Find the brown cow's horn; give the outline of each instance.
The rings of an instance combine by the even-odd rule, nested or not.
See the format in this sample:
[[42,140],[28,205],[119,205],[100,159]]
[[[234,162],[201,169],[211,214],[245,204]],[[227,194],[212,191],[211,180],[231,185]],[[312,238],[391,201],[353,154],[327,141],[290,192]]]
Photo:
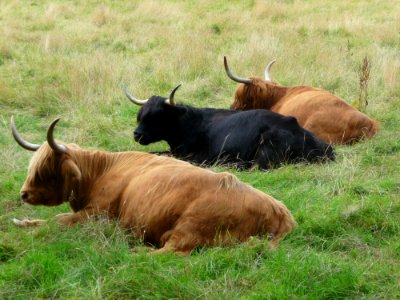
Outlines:
[[169,98],[165,100],[165,103],[170,105],[172,106],[176,106],[176,104],[174,100],[174,95],[177,90],[181,85],[181,84],[177,85],[171,92]]
[[125,94],[130,101],[131,99],[131,102],[137,105],[141,106],[145,104],[148,100],[149,99],[141,100],[136,98],[129,94],[129,91],[128,93],[126,85],[123,85],[123,87]]
[[36,151],[40,146],[41,145],[31,143],[26,141],[21,137],[16,128],[14,122],[14,117],[12,114],[11,119],[11,126],[12,134],[15,140],[19,145],[25,149],[32,151]]
[[60,153],[61,154],[66,152],[66,147],[63,145],[57,144],[54,139],[53,134],[54,128],[57,123],[60,119],[61,118],[58,118],[54,120],[49,127],[47,134],[47,141],[50,146],[56,153]]
[[240,83],[249,84],[251,83],[251,80],[249,79],[237,77],[236,75],[233,75],[228,66],[227,60],[225,55],[224,57],[224,62],[225,70],[226,72],[228,77],[232,79],[232,80]]
[[272,66],[276,61],[277,60],[272,60],[267,66],[265,70],[265,80],[272,81],[272,80],[270,76],[270,70]]

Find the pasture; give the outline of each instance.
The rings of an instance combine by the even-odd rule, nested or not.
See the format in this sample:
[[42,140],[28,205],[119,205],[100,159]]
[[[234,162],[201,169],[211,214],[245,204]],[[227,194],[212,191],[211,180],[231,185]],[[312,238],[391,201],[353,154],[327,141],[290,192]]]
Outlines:
[[[332,299],[342,298],[393,299],[400,296],[400,2],[385,0],[362,1],[294,0],[276,1],[83,1],[12,1],[0,1],[0,299],[170,299]],[[57,139],[87,148],[111,151],[163,151],[169,147],[163,142],[144,147],[133,141],[132,132],[135,127],[138,108],[127,100],[122,89],[123,82],[137,98],[146,98],[155,95],[168,96],[173,86],[183,83],[175,96],[176,102],[201,107],[229,108],[237,85],[226,76],[223,65],[224,54],[237,74],[263,76],[266,64],[273,59],[278,59],[271,71],[272,78],[285,85],[309,85],[329,90],[380,122],[381,131],[375,138],[350,146],[336,146],[336,161],[326,164],[288,165],[265,172],[255,170],[243,171],[220,167],[212,170],[232,172],[241,180],[284,202],[296,219],[298,227],[284,239],[276,250],[269,250],[266,239],[253,239],[245,244],[224,248],[202,248],[185,258],[172,255],[149,256],[139,238],[134,238],[107,220],[92,221],[72,228],[63,228],[52,222],[35,228],[17,228],[11,218],[49,218],[58,213],[71,211],[67,205],[55,207],[34,207],[20,203],[19,194],[32,153],[17,146],[10,133],[10,115],[14,114],[17,128],[28,141],[43,143],[49,123],[57,117],[62,117],[54,134]],[[362,67],[367,59],[371,68],[368,80]]]

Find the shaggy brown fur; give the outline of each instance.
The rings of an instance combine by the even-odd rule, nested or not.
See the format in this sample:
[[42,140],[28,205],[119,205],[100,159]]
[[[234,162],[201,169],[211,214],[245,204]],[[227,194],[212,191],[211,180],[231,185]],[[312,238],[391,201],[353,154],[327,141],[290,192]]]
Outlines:
[[379,127],[378,123],[349,105],[345,101],[325,90],[304,86],[285,87],[275,83],[255,77],[251,77],[251,84],[246,84],[240,83],[235,93],[235,100],[230,109],[244,110],[255,109],[267,109],[285,115],[296,117],[300,125],[306,129],[312,132],[318,137],[328,143],[345,144],[358,141],[364,137],[370,138],[379,131]]
[[162,248],[156,252],[174,251],[186,256],[195,248],[202,245],[212,246],[246,241],[249,237],[267,235],[272,238],[272,245],[276,245],[296,225],[292,216],[284,204],[238,180],[234,175],[227,173],[215,173],[172,158],[137,152],[106,153],[108,152],[83,150],[74,145],[67,145],[66,153],[56,154],[45,142],[33,155],[26,180],[20,192],[29,195],[23,199],[28,203],[35,205],[56,205],[69,201],[74,213],[58,216],[59,223],[69,226],[83,222],[90,216],[106,213],[109,217],[118,219],[121,226],[131,229],[136,236],[142,237],[146,243]]

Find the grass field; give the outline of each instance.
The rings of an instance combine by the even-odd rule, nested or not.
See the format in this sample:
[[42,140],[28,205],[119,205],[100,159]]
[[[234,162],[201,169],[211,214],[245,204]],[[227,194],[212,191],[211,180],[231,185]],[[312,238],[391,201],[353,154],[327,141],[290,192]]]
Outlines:
[[[0,1],[0,299],[238,299],[338,299],[342,298],[385,299],[400,299],[400,2],[391,0],[351,1],[328,0],[234,1]],[[368,89],[368,106],[362,108],[368,115],[380,121],[382,131],[374,139],[351,146],[337,146],[337,162],[321,165],[291,165],[265,172],[215,168],[216,171],[230,171],[244,181],[284,202],[292,212],[299,225],[274,251],[268,250],[267,240],[257,240],[227,248],[201,248],[186,259],[173,255],[147,256],[140,240],[128,235],[110,221],[91,221],[84,225],[66,229],[51,222],[41,227],[20,229],[11,224],[12,218],[50,218],[57,213],[70,211],[67,205],[52,208],[23,205],[19,200],[19,190],[24,180],[31,153],[18,146],[11,137],[9,126],[10,115],[14,113],[17,127],[26,139],[39,144],[44,141],[48,124],[57,117],[62,117],[55,134],[58,139],[88,148],[116,151],[136,150],[151,151],[168,149],[164,142],[145,147],[134,142],[132,136],[138,108],[126,100],[120,84],[126,83],[133,94],[140,98],[156,95],[167,96],[173,87],[182,82],[175,101],[196,106],[229,108],[236,84],[226,77],[223,67],[223,55],[228,57],[231,69],[240,76],[262,75],[266,64],[273,59],[278,59],[271,72],[274,79],[285,85],[308,85],[325,88],[355,105],[360,93],[360,69],[366,55],[371,65],[371,74]]]

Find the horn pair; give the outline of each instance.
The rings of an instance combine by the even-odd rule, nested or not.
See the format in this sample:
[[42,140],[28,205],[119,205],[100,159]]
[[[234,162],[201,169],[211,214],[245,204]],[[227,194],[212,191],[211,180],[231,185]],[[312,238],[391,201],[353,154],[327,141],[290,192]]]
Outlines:
[[[125,94],[129,100],[133,103],[140,106],[144,105],[150,99],[141,100],[136,98],[130,94],[127,90],[127,89],[126,85],[123,85],[123,87]],[[182,85],[180,84],[176,86],[171,92],[168,99],[165,100],[165,103],[172,106],[176,106],[176,101],[175,103],[174,96],[177,89]]]
[[[224,57],[224,64],[226,73],[228,77],[235,81],[239,83],[250,84],[251,82],[251,80],[247,78],[242,78],[235,75],[231,72],[228,66],[227,59],[225,55]],[[270,70],[272,66],[275,62],[277,60],[272,60],[267,66],[265,70],[265,80],[272,81],[272,80],[270,76]]]
[[[23,139],[17,130],[15,126],[14,120],[14,116],[12,114],[11,119],[11,126],[12,134],[16,142],[22,147],[30,151],[34,151],[38,150],[41,145],[31,143]],[[55,142],[53,134],[54,128],[57,123],[60,119],[61,118],[56,118],[51,124],[47,132],[47,141],[49,145],[56,153],[60,153],[61,154],[66,152],[66,148],[64,145],[58,144]]]

